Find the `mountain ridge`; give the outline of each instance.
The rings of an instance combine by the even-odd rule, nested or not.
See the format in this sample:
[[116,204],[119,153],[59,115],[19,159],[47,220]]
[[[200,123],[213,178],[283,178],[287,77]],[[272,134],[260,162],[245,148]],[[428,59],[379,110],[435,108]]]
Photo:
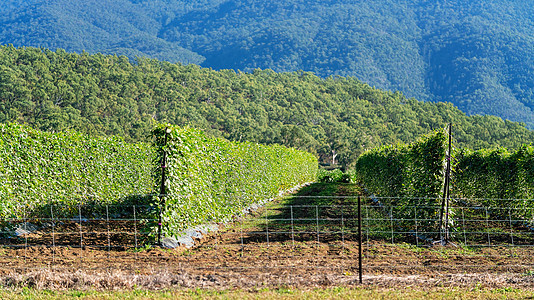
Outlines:
[[143,0],[102,0],[72,1],[10,0],[0,10],[0,44],[64,49],[69,52],[82,52],[126,55],[131,58],[142,56],[186,64],[192,63],[217,70],[229,69],[252,72],[256,69],[271,69],[277,72],[310,71],[323,78],[330,76],[352,76],[380,89],[403,92],[406,96],[425,101],[453,103],[469,115],[489,114],[524,123],[534,129],[534,8],[521,0],[475,1],[446,0],[430,1],[425,0],[315,1],[289,0],[254,1],[250,0],[206,0],[193,3],[182,0],[149,1]]

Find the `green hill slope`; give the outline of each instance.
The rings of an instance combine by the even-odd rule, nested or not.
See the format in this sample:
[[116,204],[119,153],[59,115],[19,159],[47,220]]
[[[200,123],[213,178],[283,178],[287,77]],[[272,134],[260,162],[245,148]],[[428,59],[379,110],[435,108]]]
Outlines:
[[324,78],[332,75],[351,76],[378,88],[393,91],[398,90],[411,97],[426,101],[450,101],[468,114],[493,114],[509,120],[524,122],[534,128],[534,24],[534,7],[524,0],[475,0],[471,1],[449,0],[376,0],[362,1],[274,0],[266,1],[244,0],[204,0],[195,2],[180,0],[102,0],[98,1],[64,0],[51,1],[35,0],[8,0],[0,9],[0,44],[66,49],[68,51],[125,55],[131,58],[143,56],[187,64],[192,63],[215,69],[232,69],[250,72],[257,68],[272,69],[277,72],[310,71]]
[[221,136],[233,140],[244,140],[265,143],[278,143],[316,153],[326,162],[331,162],[333,157],[345,166],[351,166],[359,154],[366,149],[385,143],[408,142],[421,135],[453,121],[458,147],[468,146],[472,148],[503,146],[513,148],[533,140],[534,132],[526,129],[523,125],[491,116],[467,116],[451,104],[423,102],[405,98],[402,94],[378,90],[351,77],[331,77],[323,79],[307,72],[278,73],[268,70],[245,73],[228,70],[217,71],[192,65],[173,64],[155,60],[141,59],[133,65],[126,57],[68,53],[62,50],[54,52],[47,49],[0,47],[0,122],[14,122],[25,123],[42,130],[57,131],[69,128],[95,135],[122,135],[128,140],[143,140],[147,138],[155,120],[201,128],[213,136]]
[[131,56],[145,56],[172,61],[199,64],[205,59],[200,55],[177,45],[157,37],[157,28],[161,26],[156,18],[149,16],[150,10],[145,7],[128,0],[74,1],[61,0],[57,1],[23,1],[11,0],[14,4],[0,8],[1,17],[0,42],[5,44],[9,43],[19,46],[47,47],[53,49],[60,48],[79,52],[86,51],[91,52],[116,53]]

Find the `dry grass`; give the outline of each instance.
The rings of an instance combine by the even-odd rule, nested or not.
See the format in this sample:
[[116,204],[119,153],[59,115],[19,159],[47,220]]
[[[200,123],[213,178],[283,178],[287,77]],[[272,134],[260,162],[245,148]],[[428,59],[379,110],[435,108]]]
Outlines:
[[471,289],[475,288],[496,289],[511,288],[534,292],[534,276],[523,274],[450,274],[438,276],[429,276],[415,275],[411,276],[367,275],[363,277],[364,284],[360,286],[356,276],[334,275],[290,275],[280,276],[272,274],[245,275],[241,274],[229,275],[198,275],[183,273],[175,274],[162,270],[155,270],[151,273],[137,274],[121,271],[68,271],[64,270],[58,271],[44,269],[20,273],[14,272],[0,276],[0,286],[5,288],[12,289],[30,288],[36,290],[43,290],[66,291],[70,290],[87,291],[136,290],[140,289],[154,291],[173,289],[198,289],[214,291],[222,291],[230,289],[237,289],[247,291],[253,291],[259,289],[277,289],[290,287],[303,290],[331,288],[337,287],[346,288],[375,288],[388,289],[393,287],[428,289],[438,287]]

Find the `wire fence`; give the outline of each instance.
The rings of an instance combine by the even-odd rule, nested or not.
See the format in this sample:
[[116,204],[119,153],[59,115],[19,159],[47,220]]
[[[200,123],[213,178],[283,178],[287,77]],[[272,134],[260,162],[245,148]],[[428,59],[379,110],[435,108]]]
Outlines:
[[0,270],[52,268],[57,269],[118,269],[141,273],[149,268],[165,268],[166,270],[204,274],[274,274],[278,275],[313,274],[336,274],[346,276],[359,276],[360,250],[363,256],[363,273],[368,274],[417,274],[479,272],[508,272],[530,274],[534,268],[534,208],[488,207],[467,204],[477,202],[452,198],[449,213],[449,244],[443,245],[443,229],[440,225],[439,206],[425,205],[402,206],[403,199],[389,198],[361,198],[361,214],[358,214],[357,197],[310,197],[293,197],[291,201],[261,207],[246,216],[236,216],[233,222],[216,224],[219,230],[209,233],[192,230],[184,231],[184,236],[176,238],[178,242],[186,239],[196,243],[192,248],[182,247],[176,250],[166,250],[154,245],[158,220],[153,211],[154,207],[139,205],[103,206],[99,208],[81,205],[65,207],[51,206],[46,214],[25,213],[22,217],[0,219]]
[[146,243],[150,243],[151,230],[149,226],[157,221],[153,218],[147,217],[147,212],[155,210],[152,206],[144,205],[104,205],[96,210],[93,205],[51,205],[46,211],[32,212],[24,212],[21,217],[13,217],[0,219],[1,228],[0,233],[0,243],[3,247],[24,248],[33,246],[88,248],[111,250],[118,250],[135,249]]

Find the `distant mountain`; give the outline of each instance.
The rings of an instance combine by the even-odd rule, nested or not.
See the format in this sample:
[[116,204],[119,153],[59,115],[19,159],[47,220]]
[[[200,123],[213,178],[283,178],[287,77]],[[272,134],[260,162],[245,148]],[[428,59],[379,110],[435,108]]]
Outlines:
[[468,114],[490,114],[514,121],[521,121],[534,129],[534,4],[524,0],[353,0],[201,0],[193,2],[182,0],[7,0],[0,6],[0,44],[64,49],[68,51],[125,55],[129,57],[145,56],[173,62],[192,63],[216,69],[231,69],[249,72],[259,68],[281,72],[301,70],[310,71],[324,78],[331,75],[352,76],[381,89],[402,91],[406,96],[428,101],[450,101]]

